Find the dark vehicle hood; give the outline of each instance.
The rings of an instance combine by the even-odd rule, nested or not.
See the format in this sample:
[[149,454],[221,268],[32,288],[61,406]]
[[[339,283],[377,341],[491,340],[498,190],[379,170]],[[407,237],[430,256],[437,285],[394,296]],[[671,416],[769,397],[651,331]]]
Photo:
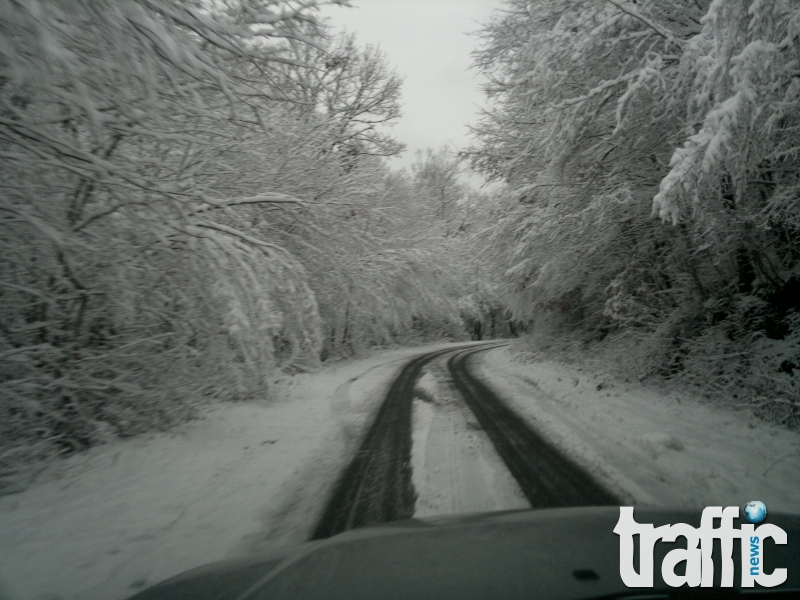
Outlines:
[[[159,584],[134,596],[131,600],[228,600],[285,599],[436,598],[458,600],[500,598],[576,599],[636,595],[726,592],[704,588],[667,588],[660,577],[660,564],[664,555],[681,544],[656,544],[654,589],[626,588],[619,575],[619,537],[612,532],[621,514],[618,507],[577,508],[510,511],[421,520],[415,519],[349,531],[325,540],[310,542],[279,552],[246,559],[224,561],[195,569]],[[788,567],[788,580],[778,588],[742,590],[743,594],[800,591],[800,516],[769,514],[768,521],[787,531],[788,545],[769,545],[765,551],[767,573],[776,567]],[[634,510],[637,522],[659,525],[681,523],[699,526],[701,511],[668,511],[642,508]],[[734,546],[735,586],[739,581],[739,540]],[[719,542],[714,549],[715,573],[719,573]],[[738,594],[737,587],[726,591]]]

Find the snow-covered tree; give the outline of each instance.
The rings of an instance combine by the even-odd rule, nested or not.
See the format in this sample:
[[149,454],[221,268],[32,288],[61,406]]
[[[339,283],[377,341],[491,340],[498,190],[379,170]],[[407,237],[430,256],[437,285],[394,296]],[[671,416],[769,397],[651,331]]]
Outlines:
[[384,128],[398,115],[399,81],[376,50],[357,48],[352,38],[331,38],[315,18],[316,1],[228,0],[221,2],[52,0],[20,3],[0,1],[0,412],[0,467],[10,469],[28,458],[84,448],[113,435],[130,435],[184,419],[203,398],[247,398],[266,395],[275,371],[313,368],[321,359],[420,334],[414,325],[422,318],[441,323],[440,333],[458,334],[459,320],[452,301],[442,295],[436,256],[428,249],[409,247],[392,226],[401,220],[401,193],[379,157],[400,150]]
[[[0,144],[2,148],[0,294],[2,301],[0,349],[3,426],[3,463],[13,463],[19,454],[78,449],[114,433],[128,434],[175,421],[201,396],[242,397],[264,392],[276,359],[312,364],[320,358],[322,325],[306,268],[287,248],[252,228],[255,207],[290,220],[312,210],[304,201],[277,190],[282,186],[262,178],[269,129],[294,121],[281,106],[292,100],[269,79],[268,71],[289,60],[289,43],[317,44],[309,27],[311,3],[234,1],[216,5],[155,1],[0,3]],[[319,144],[312,131],[304,144]]]
[[[345,166],[361,155],[392,156],[402,151],[403,146],[387,133],[387,128],[401,116],[400,101],[401,78],[391,69],[384,54],[377,48],[369,45],[362,49],[357,46],[354,34],[340,34],[316,45],[293,43],[291,47],[294,60],[283,65],[279,86],[299,99],[298,109],[307,114],[324,115],[331,130],[330,145],[319,148],[322,151],[339,153]],[[315,65],[312,70],[307,65]]]
[[[610,0],[603,2],[561,2],[554,0],[510,0],[482,32],[475,63],[488,75],[490,108],[474,129],[479,143],[469,152],[473,166],[507,185],[497,224],[485,234],[499,267],[505,271],[503,290],[517,316],[531,320],[549,310],[587,339],[601,337],[615,328],[648,332],[657,348],[650,365],[667,373],[712,371],[726,360],[742,373],[749,369],[730,359],[729,348],[711,341],[726,337],[735,343],[771,345],[770,360],[758,367],[773,384],[757,384],[758,394],[772,394],[770,411],[786,400],[790,417],[797,414],[797,387],[791,374],[798,357],[785,342],[796,332],[797,303],[788,300],[797,288],[797,40],[800,11],[794,2],[725,1],[701,2]],[[718,361],[716,367],[697,363],[701,355]],[[737,378],[727,373],[717,392]],[[774,398],[780,386],[783,400]]]

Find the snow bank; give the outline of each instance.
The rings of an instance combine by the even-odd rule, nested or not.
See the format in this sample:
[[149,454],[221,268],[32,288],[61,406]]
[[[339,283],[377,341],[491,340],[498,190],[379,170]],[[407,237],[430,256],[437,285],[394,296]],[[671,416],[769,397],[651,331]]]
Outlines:
[[770,510],[800,512],[800,435],[760,421],[749,412],[702,403],[682,393],[667,394],[645,388],[641,385],[616,381],[606,374],[546,361],[528,361],[506,346],[482,354],[473,363],[475,371],[486,382],[538,431],[566,453],[585,466],[627,502],[652,506],[673,506],[742,505],[751,500],[762,500]]
[[404,362],[413,355],[449,346],[444,345],[379,352],[369,359],[340,363],[315,373],[283,378],[277,385],[278,402],[211,406],[201,419],[168,433],[114,442],[50,466],[26,492],[0,497],[0,598],[8,596],[14,600],[45,599],[115,600],[127,597],[142,588],[183,571],[216,560],[305,541],[339,473],[359,443],[364,426],[384,397],[386,388]]

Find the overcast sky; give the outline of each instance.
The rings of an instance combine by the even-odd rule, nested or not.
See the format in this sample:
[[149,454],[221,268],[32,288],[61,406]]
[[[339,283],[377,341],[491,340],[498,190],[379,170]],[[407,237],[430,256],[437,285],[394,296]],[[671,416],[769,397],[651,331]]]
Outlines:
[[444,145],[461,150],[469,143],[466,123],[475,120],[478,106],[483,103],[479,76],[470,68],[471,54],[477,40],[466,33],[476,31],[494,9],[501,5],[501,0],[352,0],[353,8],[327,7],[321,11],[338,30],[344,29],[355,34],[359,44],[379,45],[390,63],[405,80],[402,90],[403,116],[393,130],[394,136],[408,146],[402,158],[392,161],[394,166],[408,166],[413,163],[415,150],[429,147],[436,149]]

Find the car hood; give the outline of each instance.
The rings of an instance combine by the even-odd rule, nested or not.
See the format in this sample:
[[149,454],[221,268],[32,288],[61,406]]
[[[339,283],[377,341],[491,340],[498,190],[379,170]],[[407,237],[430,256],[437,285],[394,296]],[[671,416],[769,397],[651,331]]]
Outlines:
[[[429,519],[414,519],[349,531],[325,540],[316,541],[256,557],[219,562],[187,572],[139,593],[130,600],[215,600],[232,599],[251,600],[297,598],[317,599],[404,598],[435,598],[460,600],[498,598],[578,599],[677,592],[661,581],[659,564],[667,552],[681,544],[656,543],[654,589],[627,589],[619,575],[619,538],[613,531],[620,514],[619,507],[589,507],[583,508],[508,511]],[[788,545],[768,545],[765,550],[766,572],[778,567],[788,567],[788,580],[772,592],[800,590],[800,515],[770,514],[767,520],[788,532]],[[699,526],[701,511],[635,509],[636,522],[659,525],[681,523]],[[740,580],[738,539],[733,552],[736,586]],[[714,550],[715,572],[720,573],[718,541]]]

